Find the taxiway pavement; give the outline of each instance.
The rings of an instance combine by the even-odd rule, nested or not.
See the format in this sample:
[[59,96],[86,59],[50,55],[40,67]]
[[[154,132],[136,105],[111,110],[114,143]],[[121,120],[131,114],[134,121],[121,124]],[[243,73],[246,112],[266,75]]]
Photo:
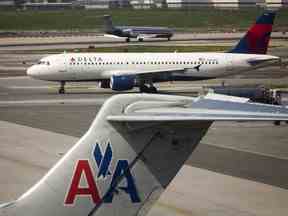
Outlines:
[[[102,34],[94,34],[96,35],[80,36],[67,36],[63,37],[59,36],[53,37],[6,37],[0,38],[0,47],[19,46],[24,46],[31,45],[35,46],[39,45],[43,45],[43,42],[48,45],[67,44],[112,44],[121,42],[125,42],[126,38],[125,37],[121,38],[115,38],[107,37]],[[246,32],[237,32],[233,33],[229,32],[225,33],[191,33],[187,32],[185,33],[175,33],[171,40],[175,42],[178,41],[218,41],[233,40],[237,40],[241,38]],[[288,35],[281,32],[273,32],[271,36],[274,39],[288,39]],[[152,42],[167,41],[166,39],[148,38],[144,41]],[[136,39],[132,39],[132,41],[137,41]]]

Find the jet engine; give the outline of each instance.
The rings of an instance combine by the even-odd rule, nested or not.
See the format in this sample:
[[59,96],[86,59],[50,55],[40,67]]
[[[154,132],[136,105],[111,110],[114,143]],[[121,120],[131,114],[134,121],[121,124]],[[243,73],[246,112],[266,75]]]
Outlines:
[[136,80],[135,75],[127,75],[125,76],[112,76],[110,80],[110,86],[112,90],[119,91],[129,90],[133,88],[135,86]]
[[125,29],[122,31],[124,35],[131,37],[136,37],[137,36],[133,30],[131,29]]

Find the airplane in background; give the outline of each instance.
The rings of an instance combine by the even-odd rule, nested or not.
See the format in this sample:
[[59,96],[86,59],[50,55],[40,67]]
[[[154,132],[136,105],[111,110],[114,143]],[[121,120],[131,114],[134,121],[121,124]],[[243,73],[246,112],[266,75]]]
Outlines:
[[119,38],[124,37],[126,38],[126,42],[130,42],[130,38],[135,38],[139,41],[141,42],[146,38],[167,38],[169,41],[173,35],[174,34],[172,29],[165,27],[151,27],[131,26],[114,26],[112,22],[112,19],[110,15],[104,15],[104,25],[105,33],[107,33],[103,36]]
[[256,22],[234,48],[228,52],[224,53],[211,52],[177,53],[67,53],[51,55],[43,58],[35,65],[27,69],[27,75],[33,78],[42,80],[60,82],[59,94],[65,93],[65,82],[96,81],[100,82],[100,88],[110,88],[116,91],[120,91],[129,90],[135,87],[139,87],[141,92],[156,93],[157,91],[153,84],[156,82],[175,81],[189,81],[211,79],[230,75],[237,74],[258,68],[265,67],[280,61],[280,57],[266,55],[272,30],[275,12],[265,12],[258,18]]
[[242,98],[226,96],[209,95],[195,98],[189,97],[154,94],[121,94],[113,96],[104,103],[89,129],[84,135],[48,172],[43,178],[30,189],[16,200],[5,204],[0,205],[0,216],[93,216],[146,215],[152,206],[156,202],[196,147],[214,121],[263,121],[288,120],[288,109],[278,106],[250,103]]

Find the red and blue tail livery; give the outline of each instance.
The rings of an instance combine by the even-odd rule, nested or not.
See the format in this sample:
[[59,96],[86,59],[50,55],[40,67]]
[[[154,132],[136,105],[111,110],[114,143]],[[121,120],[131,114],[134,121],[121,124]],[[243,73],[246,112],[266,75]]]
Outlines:
[[230,52],[231,53],[235,53],[256,54],[266,54],[268,47],[273,24],[276,13],[273,11],[266,11],[258,18],[256,22],[249,30],[246,34],[239,42]]

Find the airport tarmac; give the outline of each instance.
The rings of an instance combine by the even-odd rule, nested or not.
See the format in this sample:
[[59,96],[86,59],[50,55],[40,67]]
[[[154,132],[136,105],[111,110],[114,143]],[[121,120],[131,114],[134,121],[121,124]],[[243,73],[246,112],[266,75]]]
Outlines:
[[[104,43],[110,44],[122,42],[125,42],[126,38],[125,37],[121,38],[115,38],[107,37],[102,34],[97,33],[93,35],[81,36],[67,36],[63,37],[59,36],[51,37],[7,37],[0,37],[0,47],[15,46],[20,45],[18,46],[37,45],[43,45],[44,40],[46,44],[50,45],[55,44],[75,44],[79,43],[84,44],[106,44]],[[237,40],[241,38],[245,32],[239,32],[231,33],[233,32],[221,33],[216,32],[214,33],[201,33],[179,32],[174,34],[170,41],[205,41],[209,40],[216,41],[222,40],[220,41],[231,40]],[[273,32],[271,36],[274,39],[288,39],[288,35],[282,32]],[[152,42],[156,42],[167,41],[166,39],[150,38],[146,38],[145,41]],[[136,39],[132,39],[132,41],[137,41]]]

